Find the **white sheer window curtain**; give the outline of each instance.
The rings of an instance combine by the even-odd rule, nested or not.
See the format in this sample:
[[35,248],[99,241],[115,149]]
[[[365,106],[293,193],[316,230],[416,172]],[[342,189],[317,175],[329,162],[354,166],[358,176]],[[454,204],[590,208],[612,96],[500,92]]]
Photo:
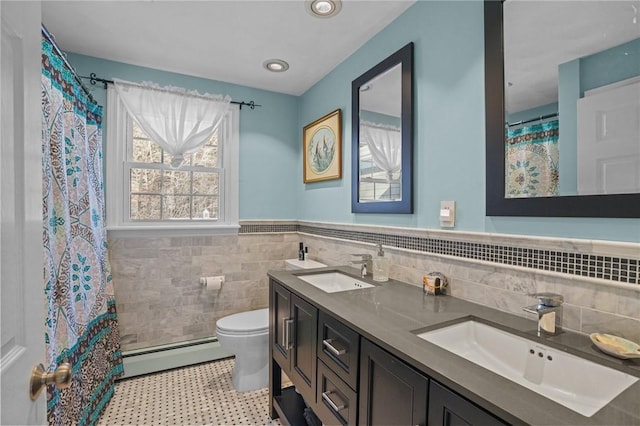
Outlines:
[[360,126],[360,142],[368,145],[372,159],[376,166],[386,172],[387,178],[387,182],[393,181],[393,174],[401,171],[401,132],[399,128],[393,126],[377,124],[368,122],[362,122]]
[[114,86],[127,111],[150,138],[167,152],[173,156],[171,166],[177,168],[183,163],[184,156],[197,150],[210,139],[228,110],[231,99],[228,95],[201,94],[197,92],[175,87],[162,87],[155,83],[147,82],[140,84],[114,79]]

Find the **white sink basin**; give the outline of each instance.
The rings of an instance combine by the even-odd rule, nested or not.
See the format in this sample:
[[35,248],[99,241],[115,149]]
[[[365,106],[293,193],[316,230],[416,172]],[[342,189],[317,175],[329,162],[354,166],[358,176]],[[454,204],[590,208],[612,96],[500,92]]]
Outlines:
[[620,393],[636,382],[638,378],[541,344],[476,321],[470,320],[450,326],[419,334],[418,337],[437,345],[495,373],[504,377],[587,417],[591,416],[607,404]]
[[373,287],[373,285],[347,275],[337,272],[329,272],[329,273],[302,275],[298,275],[298,278],[328,293],[331,293]]

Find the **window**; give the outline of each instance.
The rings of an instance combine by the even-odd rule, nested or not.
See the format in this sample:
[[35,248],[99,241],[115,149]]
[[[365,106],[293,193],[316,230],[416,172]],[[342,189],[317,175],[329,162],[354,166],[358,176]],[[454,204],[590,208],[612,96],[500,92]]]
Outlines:
[[399,172],[394,173],[392,181],[388,181],[388,173],[376,165],[372,157],[368,144],[364,143],[359,146],[359,155],[360,161],[359,165],[360,171],[360,195],[361,199],[377,201],[391,201],[401,199],[401,181]]
[[186,155],[182,165],[176,169],[170,166],[172,157],[150,139],[144,132],[129,116],[113,88],[109,88],[108,94],[107,135],[106,161],[107,165],[107,224],[109,230],[126,229],[149,229],[204,228],[226,230],[238,228],[238,108],[233,106],[210,140],[196,152]]

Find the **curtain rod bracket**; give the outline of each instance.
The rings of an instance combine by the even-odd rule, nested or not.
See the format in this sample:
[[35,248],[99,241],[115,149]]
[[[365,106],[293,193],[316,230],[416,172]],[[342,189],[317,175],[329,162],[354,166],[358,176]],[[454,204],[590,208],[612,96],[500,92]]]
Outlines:
[[[88,79],[91,85],[93,86],[97,85],[98,82],[103,84],[106,91],[108,84],[113,84],[113,80],[104,79],[97,76],[97,74],[92,72],[87,76],[79,76],[83,79]],[[240,102],[236,101],[231,101],[232,104],[238,104],[241,111],[243,106],[247,106],[252,110],[257,107],[261,107],[263,105],[256,104],[255,101],[244,102],[244,101]]]

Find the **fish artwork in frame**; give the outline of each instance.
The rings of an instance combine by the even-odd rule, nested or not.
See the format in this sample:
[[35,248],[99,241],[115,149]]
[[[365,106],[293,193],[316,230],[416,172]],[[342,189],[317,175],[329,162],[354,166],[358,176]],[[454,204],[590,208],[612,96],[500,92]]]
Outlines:
[[341,110],[338,109],[305,126],[303,130],[303,182],[307,183],[326,180],[339,179],[342,177],[342,145]]

